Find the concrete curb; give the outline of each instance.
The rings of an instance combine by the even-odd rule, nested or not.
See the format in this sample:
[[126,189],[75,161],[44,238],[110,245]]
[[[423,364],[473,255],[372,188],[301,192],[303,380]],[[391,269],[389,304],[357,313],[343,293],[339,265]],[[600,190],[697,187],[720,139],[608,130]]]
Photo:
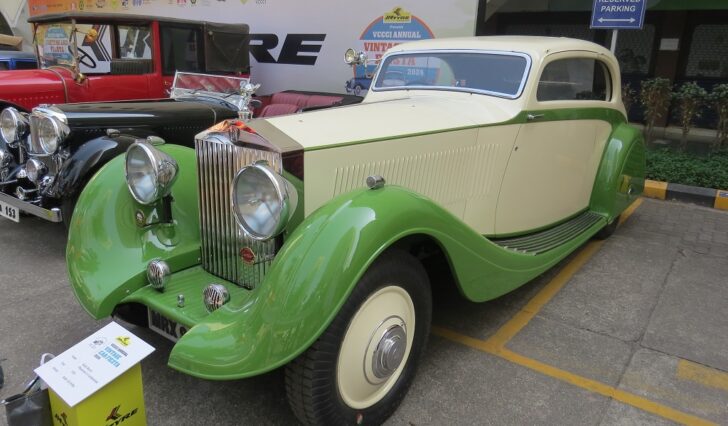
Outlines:
[[646,180],[643,196],[664,200],[674,200],[687,202],[723,210],[728,210],[728,191],[677,184],[658,181]]

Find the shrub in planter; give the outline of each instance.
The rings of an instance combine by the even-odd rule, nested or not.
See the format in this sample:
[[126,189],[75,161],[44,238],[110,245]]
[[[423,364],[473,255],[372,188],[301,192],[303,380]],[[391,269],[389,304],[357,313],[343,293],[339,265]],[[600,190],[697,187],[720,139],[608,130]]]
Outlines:
[[728,149],[719,150],[710,154],[706,157],[701,157],[683,152],[677,152],[666,149],[653,150],[649,149],[646,154],[646,178],[655,180],[716,189],[728,189]]
[[630,83],[627,83],[622,86],[622,100],[626,111],[627,117],[629,117],[630,107],[634,104],[636,92],[631,86]]
[[652,142],[652,134],[656,120],[662,116],[666,109],[670,100],[671,88],[670,80],[666,78],[657,77],[642,81],[639,99],[644,108],[645,125],[645,137],[648,142]]
[[714,86],[709,96],[709,101],[715,109],[718,117],[717,134],[718,147],[728,146],[728,84],[724,83],[722,84],[718,84]]
[[693,120],[700,115],[700,109],[705,102],[707,97],[707,91],[701,87],[695,82],[686,82],[679,87],[677,91],[673,94],[673,98],[679,109],[679,114],[682,131],[681,145],[684,150],[687,144],[687,136],[693,124]]

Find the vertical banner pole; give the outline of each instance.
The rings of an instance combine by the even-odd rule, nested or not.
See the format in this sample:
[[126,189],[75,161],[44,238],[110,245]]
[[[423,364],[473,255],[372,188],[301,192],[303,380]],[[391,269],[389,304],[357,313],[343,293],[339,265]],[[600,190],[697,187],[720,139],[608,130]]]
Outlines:
[[617,43],[618,31],[617,29],[613,29],[612,32],[611,43],[611,47],[610,49],[613,54],[616,54],[616,47]]

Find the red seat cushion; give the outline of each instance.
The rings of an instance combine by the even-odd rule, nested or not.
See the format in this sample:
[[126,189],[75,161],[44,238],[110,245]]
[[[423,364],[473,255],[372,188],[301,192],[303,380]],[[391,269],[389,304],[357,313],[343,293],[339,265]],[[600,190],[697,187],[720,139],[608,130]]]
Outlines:
[[305,107],[328,106],[333,104],[342,100],[342,97],[333,96],[315,95],[311,95],[306,102]]
[[274,103],[265,106],[261,112],[260,117],[265,117],[276,116],[281,115],[292,114],[296,112],[300,109],[299,106],[293,104],[279,103]]
[[289,104],[296,105],[300,108],[305,108],[309,97],[309,95],[287,92],[280,92],[272,94],[271,99],[271,104]]

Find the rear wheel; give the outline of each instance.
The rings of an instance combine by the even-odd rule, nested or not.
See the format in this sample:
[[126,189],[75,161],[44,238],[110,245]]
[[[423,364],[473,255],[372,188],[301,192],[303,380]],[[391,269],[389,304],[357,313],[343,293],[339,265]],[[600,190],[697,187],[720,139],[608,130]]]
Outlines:
[[604,227],[599,231],[595,234],[595,238],[602,240],[609,238],[615,231],[617,229],[621,215],[617,215],[612,222]]
[[394,412],[409,388],[430,330],[432,298],[428,278],[420,263],[408,253],[394,250],[386,253],[372,265],[359,282],[329,327],[310,348],[286,368],[286,388],[290,404],[297,417],[305,424],[380,424]]
[[354,93],[357,97],[358,96],[360,95],[363,88],[360,84],[356,84],[354,88]]

